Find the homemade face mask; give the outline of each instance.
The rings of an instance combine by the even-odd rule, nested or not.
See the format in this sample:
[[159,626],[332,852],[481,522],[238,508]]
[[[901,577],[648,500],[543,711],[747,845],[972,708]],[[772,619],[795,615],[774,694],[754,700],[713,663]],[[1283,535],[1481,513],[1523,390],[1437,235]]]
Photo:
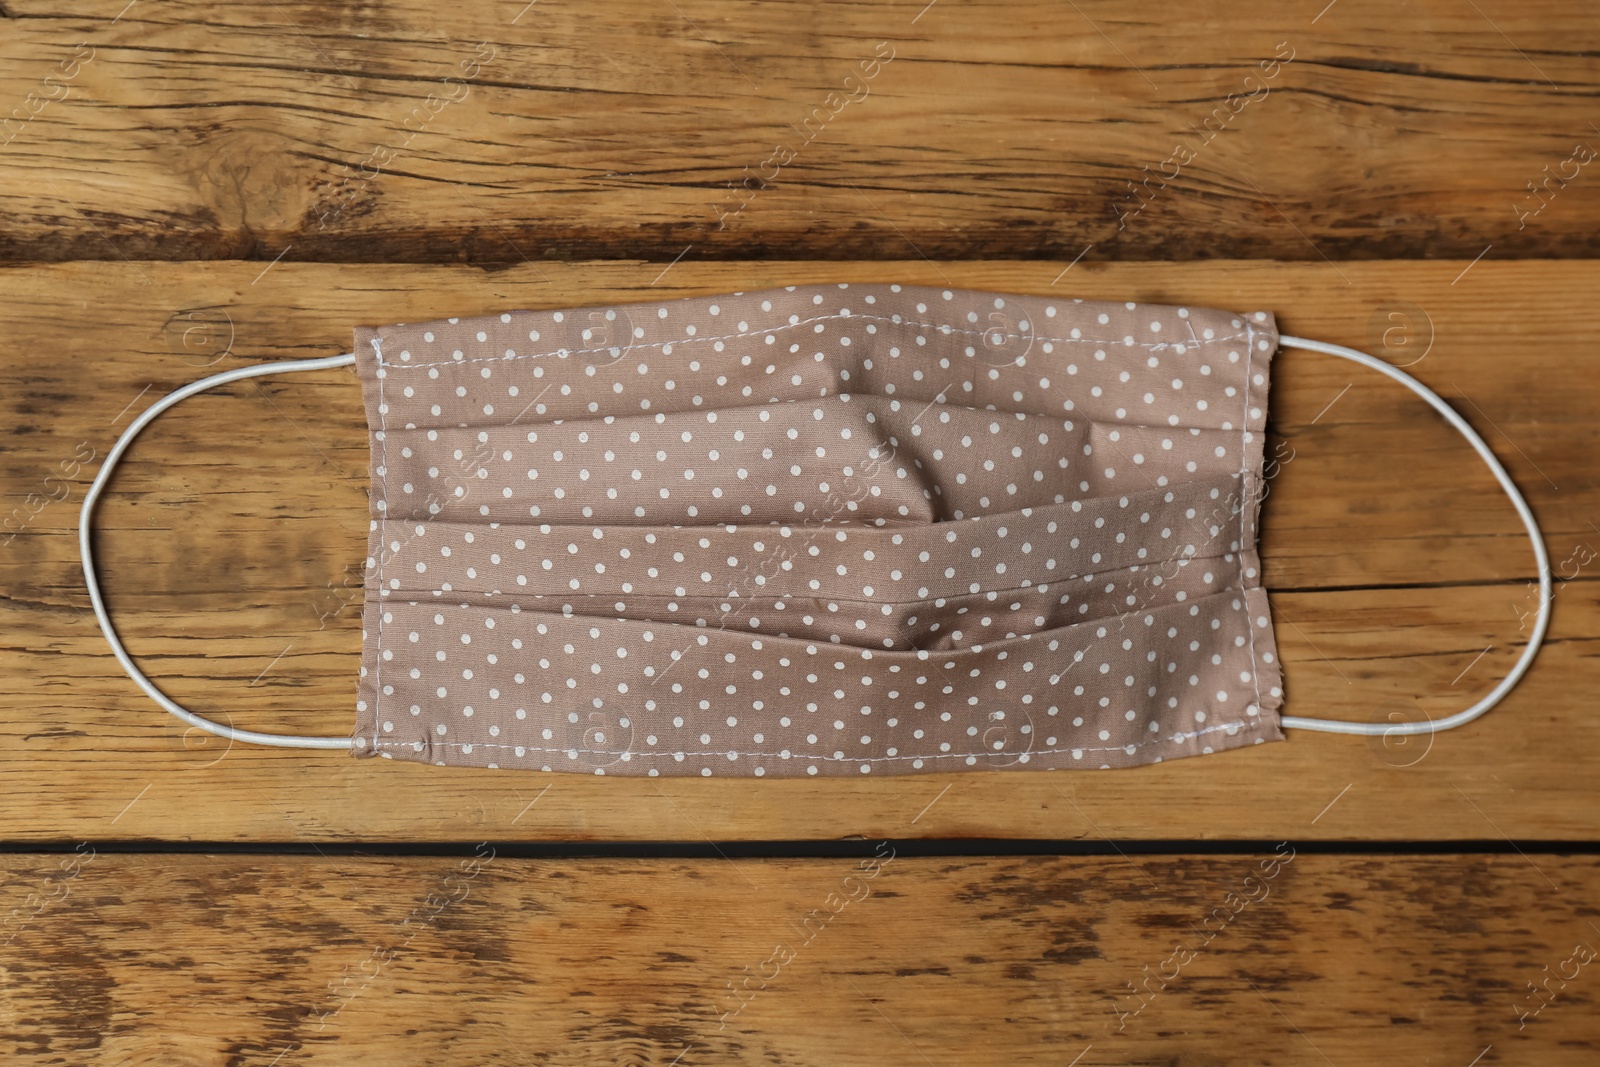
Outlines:
[[[354,355],[243,368],[189,385],[152,406],[119,439],[86,498],[79,531],[87,584],[101,626],[123,668],[162,706],[188,723],[238,740],[454,765],[640,775],[851,776],[991,768],[1116,768],[1282,740],[1284,726],[1345,733],[1408,734],[1452,728],[1488,710],[1525,672],[1547,628],[1550,569],[1533,515],[1488,447],[1446,403],[1402,371],[1348,348],[1279,336],[1271,314],[891,285],[834,285],[358,329]],[[166,406],[227,380],[355,363],[371,434],[371,518],[355,728],[348,738],[265,734],[217,725],[173,703],[133,665],[106,615],[91,559],[91,510],[128,442]],[[1444,720],[1394,724],[1281,717],[1283,679],[1257,548],[1271,361],[1280,343],[1354,359],[1408,385],[1450,420],[1489,464],[1528,528],[1540,570],[1540,613],[1516,668],[1482,702]]]

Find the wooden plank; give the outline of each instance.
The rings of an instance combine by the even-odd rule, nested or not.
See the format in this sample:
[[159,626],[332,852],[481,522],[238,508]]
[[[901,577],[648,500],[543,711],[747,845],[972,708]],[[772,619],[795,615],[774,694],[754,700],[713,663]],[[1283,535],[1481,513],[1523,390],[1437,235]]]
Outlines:
[[[24,529],[0,548],[4,649],[0,823],[11,840],[97,837],[276,840],[833,838],[853,835],[1200,838],[1594,838],[1600,801],[1588,784],[1600,744],[1586,694],[1600,622],[1593,572],[1578,550],[1600,548],[1594,454],[1597,380],[1573,369],[1596,341],[1591,321],[1569,309],[1592,305],[1600,280],[1595,263],[1486,261],[1465,263],[1079,265],[1053,285],[1062,265],[1017,263],[733,264],[552,264],[489,274],[465,267],[82,263],[0,269],[0,326],[10,345],[0,380],[11,435],[0,448],[6,511],[23,508]],[[247,362],[341,352],[355,324],[704,293],[812,281],[868,279],[1276,310],[1286,331],[1381,350],[1392,312],[1413,316],[1412,347],[1391,332],[1388,356],[1443,391],[1490,439],[1532,501],[1562,575],[1551,638],[1530,676],[1496,711],[1466,729],[1404,745],[1299,733],[1284,743],[1116,774],[989,773],[861,782],[627,781],[454,770],[189,740],[119,672],[87,610],[75,544],[77,508],[101,457],[132,414],[180,383]],[[231,387],[170,411],[130,453],[101,512],[100,548],[106,591],[132,652],[181,702],[254,728],[344,733],[351,723],[366,515],[366,433],[353,376],[329,372]],[[1485,694],[1522,647],[1533,563],[1516,517],[1466,444],[1410,394],[1370,372],[1313,353],[1285,352],[1274,376],[1271,448],[1291,446],[1266,502],[1264,557],[1288,679],[1289,713],[1367,718],[1449,714]]]
[[873,860],[528,861],[497,857],[488,846],[457,859],[117,855],[7,856],[0,868],[0,897],[12,915],[0,954],[0,1047],[10,1064],[479,1063],[665,1064],[890,1062],[1114,1065],[1129,1064],[1592,1063],[1600,1044],[1600,999],[1594,961],[1600,936],[1586,904],[1600,888],[1600,866],[1592,856],[1312,856],[1285,845],[1261,855],[964,859],[903,857],[884,841]]
[[83,3],[66,12],[43,0],[6,0],[0,57],[0,255],[10,259],[231,258],[504,264],[576,258],[875,258],[912,256],[1123,259],[1457,257],[1594,255],[1600,224],[1600,184],[1584,175],[1595,156],[1593,14],[1583,6],[1540,0],[1490,9],[1448,0],[1344,0],[1336,6],[1206,2],[1140,11],[1106,0],[1069,4],[840,3],[654,2],[439,5],[413,0],[348,11],[317,4]]

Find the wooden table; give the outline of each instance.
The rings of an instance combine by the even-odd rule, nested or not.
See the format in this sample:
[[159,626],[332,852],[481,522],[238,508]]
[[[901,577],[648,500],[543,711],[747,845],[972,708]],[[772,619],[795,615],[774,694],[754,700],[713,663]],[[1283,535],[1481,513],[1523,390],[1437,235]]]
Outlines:
[[[1595,478],[1600,206],[1593,13],[1547,0],[1187,4],[622,2],[333,5],[3,1],[0,20],[0,401],[4,406],[0,629],[0,1056],[16,1064],[578,1063],[1591,1064],[1600,1046],[1597,650],[1600,489]],[[446,769],[234,745],[182,729],[121,674],[89,612],[75,536],[82,495],[121,428],[156,397],[210,372],[348,350],[354,325],[857,279],[1274,310],[1285,331],[1372,350],[1431,384],[1486,437],[1530,498],[1558,576],[1552,629],[1531,673],[1500,707],[1462,730],[1398,743],[1292,732],[1289,742],[1127,771],[926,775],[873,780],[626,779]],[[133,655],[182,704],[245,727],[342,734],[353,716],[369,457],[357,385],[348,369],[239,383],[175,408],[133,447],[99,514],[105,592]],[[1292,350],[1275,365],[1270,445],[1284,461],[1264,508],[1263,551],[1292,714],[1374,719],[1448,715],[1489,691],[1527,638],[1534,561],[1516,516],[1465,442],[1413,396],[1375,373]]]

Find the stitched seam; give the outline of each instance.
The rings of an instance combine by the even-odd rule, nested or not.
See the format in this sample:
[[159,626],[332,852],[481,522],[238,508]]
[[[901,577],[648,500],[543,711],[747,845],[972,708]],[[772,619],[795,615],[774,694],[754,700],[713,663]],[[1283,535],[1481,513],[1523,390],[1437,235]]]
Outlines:
[[[421,363],[406,362],[394,364],[383,364],[381,350],[379,356],[380,366],[411,368],[464,365],[487,362],[503,362],[560,355],[578,355],[611,351],[614,347],[625,350],[661,348],[674,345],[723,341],[776,333],[822,322],[844,319],[881,322],[937,330],[946,335],[955,334],[977,337],[994,336],[994,330],[972,331],[958,328],[946,323],[923,323],[900,318],[862,314],[833,314],[770,327],[714,336],[690,336],[677,340],[630,344],[623,346],[612,345],[580,349],[567,348],[538,353],[456,360],[452,359]],[[1192,342],[1126,343],[1125,339],[1103,340],[1088,338],[1057,338],[1034,335],[1005,333],[1006,338],[1030,338],[1037,341],[1067,344],[1090,344],[1140,348],[1152,351],[1164,351],[1180,346],[1191,347]],[[1221,336],[1197,343],[1196,347],[1219,344],[1248,335],[1249,328],[1247,323],[1246,333]]]
[[[637,750],[598,750],[574,747],[517,745],[493,742],[439,742],[425,741],[425,748],[479,748],[522,749],[527,752],[574,753],[585,755],[634,756],[645,758],[653,756],[676,756],[680,751],[671,749]],[[776,752],[735,752],[742,757],[789,759],[857,764],[897,761],[978,757],[993,758],[998,753],[989,751],[872,757],[839,757],[824,755],[808,755],[792,752],[787,758]],[[1259,728],[1261,719],[1251,721],[1243,720],[1206,727],[1196,731],[1134,743],[1135,750],[1156,744],[1180,744],[1207,734],[1225,730],[1233,726],[1232,736]],[[1066,752],[1127,752],[1128,745],[1120,746],[1067,746],[1029,750],[1015,755],[1048,754]],[[681,755],[698,757],[713,756],[726,757],[729,750],[697,751],[684,750]],[[378,743],[377,748],[403,748],[414,749],[416,742],[395,740]]]
[[[1245,538],[1245,526],[1248,509],[1253,505],[1243,497],[1240,504],[1240,544],[1239,548],[1240,566],[1241,606],[1246,616],[1256,705],[1259,715],[1262,711],[1259,669],[1255,645],[1256,619],[1251,609],[1248,591],[1245,586],[1244,561],[1248,547]],[[1255,344],[1252,327],[1246,317],[1247,352],[1241,438],[1241,486],[1249,483],[1248,447],[1245,438],[1249,433],[1249,416],[1253,383],[1251,372]],[[1264,452],[1265,435],[1263,430],[1262,443]]]
[[[382,550],[388,544],[387,527],[389,504],[387,485],[388,478],[386,408],[384,389],[386,379],[383,356],[379,339],[375,337],[370,340],[377,358],[378,402],[379,427],[381,435],[381,454],[382,472],[379,499],[383,506],[379,510],[379,543]],[[372,724],[374,744],[381,747],[378,737],[381,727],[379,707],[383,695],[381,682],[382,644],[384,621],[383,599],[385,552],[380,550],[377,559],[375,582],[379,591],[376,634],[374,648]]]

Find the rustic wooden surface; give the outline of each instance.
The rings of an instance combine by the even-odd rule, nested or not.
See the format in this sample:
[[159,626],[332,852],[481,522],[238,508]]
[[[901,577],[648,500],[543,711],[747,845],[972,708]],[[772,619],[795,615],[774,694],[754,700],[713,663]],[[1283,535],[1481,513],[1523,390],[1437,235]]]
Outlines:
[[[227,744],[184,729],[137,691],[108,654],[83,592],[75,522],[93,461],[3,549],[7,659],[0,819],[11,839],[150,838],[212,840],[608,839],[994,837],[1594,839],[1600,806],[1591,771],[1600,754],[1590,686],[1600,625],[1594,564],[1566,567],[1548,640],[1530,676],[1487,717],[1452,733],[1394,743],[1296,732],[1284,743],[1122,772],[1013,771],[876,781],[669,781],[450,769]],[[1058,264],[910,262],[872,264],[758,263],[678,265],[601,263],[518,268],[487,276],[468,268],[231,264],[85,263],[0,269],[1,329],[51,357],[9,363],[2,386],[17,431],[1,458],[9,485],[33,487],[81,446],[102,457],[133,409],[199,375],[258,361],[347,351],[354,324],[835,279],[886,279],[1279,310],[1284,330],[1366,347],[1397,306],[1416,319],[1412,371],[1442,391],[1495,445],[1539,514],[1553,562],[1599,546],[1600,487],[1592,470],[1600,383],[1574,362],[1595,337],[1587,319],[1569,312],[1600,296],[1600,269],[1589,263],[1480,262],[1456,285],[1463,263],[1079,265],[1052,288]],[[180,404],[146,432],[120,468],[98,516],[103,586],[129,648],[181,703],[248,727],[334,734],[350,729],[359,641],[359,571],[365,554],[367,434],[354,375],[345,369],[239,385]],[[1283,458],[1266,501],[1263,555],[1287,674],[1287,712],[1360,718],[1449,714],[1484,694],[1516,656],[1525,636],[1533,556],[1515,514],[1471,449],[1413,395],[1370,372],[1315,353],[1281,353],[1270,406],[1272,453]]]
[[1384,857],[1299,854],[1291,845],[1257,855],[1116,858],[912,858],[876,846],[884,860],[536,861],[510,859],[468,846],[459,858],[415,859],[71,854],[8,860],[0,869],[0,901],[36,899],[0,939],[0,970],[6,981],[0,1051],[10,1063],[131,1064],[680,1064],[991,1063],[1089,1067],[1133,1064],[1217,1067],[1247,1064],[1530,1063],[1588,1067],[1600,999],[1593,900],[1600,886],[1597,860],[1543,855]]
[[[441,5],[424,0],[333,7],[295,0],[219,5],[194,1],[6,0],[0,20],[0,101],[43,101],[0,136],[0,254],[12,258],[228,258],[490,264],[581,258],[884,258],[993,258],[1104,259],[1472,257],[1492,243],[1498,255],[1589,256],[1600,246],[1600,185],[1571,154],[1596,135],[1593,11],[1577,3],[1212,0],[1159,6],[1077,2],[633,0],[600,6],[550,0]],[[1561,181],[1535,198],[1547,171]]]
[[[1600,612],[1594,304],[1600,295],[1596,12],[1551,0],[1239,0],[1190,3],[654,0],[362,4],[0,0],[0,844],[0,1059],[25,1064],[563,1063],[1296,1064],[1591,1064],[1600,1041],[1595,980],[1599,732],[1593,695]],[[1323,735],[1129,771],[953,773],[871,781],[626,780],[448,769],[231,745],[181,729],[117,670],[89,613],[74,542],[82,494],[122,427],[157,395],[216,370],[348,350],[353,325],[856,279],[1272,309],[1287,332],[1355,345],[1406,367],[1450,400],[1499,453],[1538,513],[1558,579],[1553,629],[1530,675],[1498,709],[1463,730],[1397,744]],[[240,383],[169,412],[131,451],[100,514],[106,592],[133,654],[182,702],[241,726],[343,734],[352,718],[369,454],[354,376],[337,371]],[[1274,372],[1262,549],[1293,714],[1372,719],[1450,714],[1488,691],[1526,638],[1533,561],[1516,517],[1470,449],[1417,399],[1374,373],[1307,352],[1283,352]],[[1098,856],[912,855],[947,838],[1032,838],[1099,849]],[[901,850],[863,882],[854,859],[797,859],[797,844],[847,840]],[[755,839],[778,859],[705,858],[728,841]],[[1225,927],[1181,964],[1173,954],[1220,914]],[[571,850],[608,848],[680,858],[572,858]],[[1303,848],[1263,882],[1272,841]],[[1202,856],[1193,840],[1268,842]],[[480,840],[501,851],[464,872]],[[775,944],[800,948],[773,976]]]

